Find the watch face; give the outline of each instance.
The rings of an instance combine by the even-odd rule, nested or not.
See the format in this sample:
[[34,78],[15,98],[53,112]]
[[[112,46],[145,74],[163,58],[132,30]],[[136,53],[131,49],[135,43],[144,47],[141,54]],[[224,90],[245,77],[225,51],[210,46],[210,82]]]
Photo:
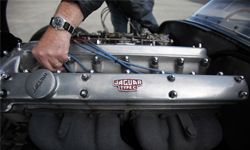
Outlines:
[[54,28],[58,29],[62,29],[64,24],[64,20],[62,18],[58,17],[54,17],[51,23]]

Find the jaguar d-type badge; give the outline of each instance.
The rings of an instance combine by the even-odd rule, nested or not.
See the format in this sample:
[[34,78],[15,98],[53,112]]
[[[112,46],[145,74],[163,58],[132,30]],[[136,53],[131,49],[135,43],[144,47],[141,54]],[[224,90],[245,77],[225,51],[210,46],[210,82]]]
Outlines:
[[113,82],[113,86],[117,87],[119,91],[124,92],[132,92],[137,91],[138,87],[142,86],[142,82],[143,83],[141,79],[117,79],[119,80],[114,80]]

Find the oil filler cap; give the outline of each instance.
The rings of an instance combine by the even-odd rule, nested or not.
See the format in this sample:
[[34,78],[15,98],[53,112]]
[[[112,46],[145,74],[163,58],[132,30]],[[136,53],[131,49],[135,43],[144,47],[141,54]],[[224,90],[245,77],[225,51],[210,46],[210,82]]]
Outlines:
[[30,95],[32,98],[37,99],[44,99],[52,97],[54,94],[57,86],[57,82],[56,78],[52,72],[46,69],[39,69],[27,77],[25,84],[26,90],[29,96]]

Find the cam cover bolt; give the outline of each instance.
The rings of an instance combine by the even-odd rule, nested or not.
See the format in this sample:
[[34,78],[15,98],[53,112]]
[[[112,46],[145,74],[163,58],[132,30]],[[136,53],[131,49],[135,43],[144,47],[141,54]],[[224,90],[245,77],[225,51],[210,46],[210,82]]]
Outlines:
[[175,81],[175,76],[172,74],[167,77],[168,81],[172,82]]
[[159,58],[157,57],[153,57],[152,59],[152,63],[153,65],[157,65],[159,62]]
[[6,98],[8,94],[9,93],[5,90],[4,89],[0,90],[0,97],[2,98]]
[[173,90],[169,92],[169,97],[172,98],[176,98],[177,96],[177,92]]
[[89,79],[89,75],[85,74],[82,74],[81,78],[83,81],[87,81]]
[[246,99],[248,96],[248,92],[244,91],[242,91],[239,93],[239,97],[243,99]]
[[88,91],[86,90],[81,90],[80,92],[80,96],[84,98],[86,98],[88,95]]
[[183,66],[185,61],[185,59],[183,58],[177,58],[176,62],[177,66]]
[[243,80],[244,80],[244,76],[238,76],[234,78],[236,82],[240,82],[239,83]]
[[207,67],[209,63],[209,59],[207,58],[203,58],[200,62],[201,66]]
[[223,76],[225,74],[222,72],[218,72],[217,75]]

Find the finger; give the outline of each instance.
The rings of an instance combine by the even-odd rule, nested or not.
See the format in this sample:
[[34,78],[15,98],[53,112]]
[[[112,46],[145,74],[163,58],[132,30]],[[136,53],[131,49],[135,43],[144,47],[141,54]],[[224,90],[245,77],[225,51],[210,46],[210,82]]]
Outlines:
[[63,65],[63,63],[58,60],[54,58],[53,60],[52,58],[50,59],[49,60],[50,65],[53,67],[53,70],[59,70]]
[[41,64],[45,67],[44,68],[48,69],[52,71],[56,71],[56,69],[50,64],[48,60],[43,60]]
[[35,54],[34,56],[39,64],[45,68],[53,71],[54,70],[52,66],[50,64],[47,59],[42,57],[37,57]]
[[69,56],[68,55],[64,55],[61,57],[57,59],[62,63],[62,64],[69,61]]

